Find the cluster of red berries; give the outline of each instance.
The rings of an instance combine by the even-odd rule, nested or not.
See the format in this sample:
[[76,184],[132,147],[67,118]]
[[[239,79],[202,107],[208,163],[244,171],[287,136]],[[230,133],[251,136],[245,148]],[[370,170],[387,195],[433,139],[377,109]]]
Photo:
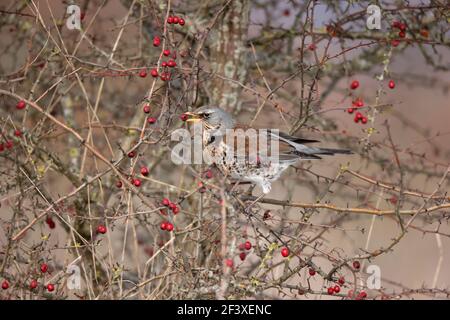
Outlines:
[[340,292],[340,287],[339,285],[336,285],[328,287],[327,292],[330,295],[332,295],[336,293],[336,294]]
[[164,230],[169,232],[173,231],[174,227],[173,224],[167,221],[165,221],[160,224],[161,231],[162,230]]
[[[30,282],[29,288],[32,290],[36,289],[38,286],[38,282],[36,279],[32,279]],[[46,263],[42,263],[40,266],[40,272],[44,274],[48,272],[48,266]],[[10,283],[6,279],[2,282],[1,286],[3,290],[5,290],[9,289],[10,285]],[[54,284],[51,284],[51,283],[47,285],[46,288],[48,292],[51,292],[55,290],[55,288]]]
[[4,151],[5,149],[5,148],[9,150],[10,148],[11,150],[14,144],[12,140],[9,140],[4,143],[0,143],[0,152]]
[[176,215],[177,214],[180,212],[180,208],[178,207],[176,203],[171,202],[168,198],[164,198],[162,201],[162,205],[169,208],[172,212],[172,213]]
[[169,16],[167,19],[167,24],[178,24],[182,26],[186,25],[185,24],[185,20],[184,19],[177,16]]
[[250,251],[252,247],[252,245],[250,241],[246,241],[246,242],[240,244],[239,246],[239,250],[242,251],[239,256],[241,261],[244,261],[246,257],[246,252],[245,254],[244,250]]
[[[360,99],[357,99],[352,102],[352,107],[348,108],[347,111],[349,114],[353,114],[357,108],[360,108],[364,106],[364,102]],[[366,124],[368,120],[362,113],[358,111],[358,112],[355,113],[354,122],[357,123],[361,121],[362,124]]]
[[401,38],[405,38],[406,36],[406,30],[407,28],[405,23],[397,21],[393,21],[391,25],[393,29],[394,28],[397,28],[399,30],[398,35]]
[[348,297],[352,299],[354,298],[356,300],[363,300],[367,297],[367,293],[365,291],[361,291],[355,295],[353,290],[349,290],[347,294]]
[[206,179],[211,179],[213,176],[213,172],[211,170],[207,170],[204,175]]

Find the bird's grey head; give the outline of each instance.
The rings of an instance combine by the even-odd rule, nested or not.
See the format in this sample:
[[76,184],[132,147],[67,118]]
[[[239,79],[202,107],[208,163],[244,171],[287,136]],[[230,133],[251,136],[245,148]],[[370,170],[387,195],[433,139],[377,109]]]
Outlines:
[[187,121],[194,122],[201,121],[201,122],[205,130],[215,130],[224,135],[227,129],[233,129],[235,125],[235,122],[230,114],[222,109],[218,107],[214,106],[203,106],[191,112],[185,113],[189,117]]

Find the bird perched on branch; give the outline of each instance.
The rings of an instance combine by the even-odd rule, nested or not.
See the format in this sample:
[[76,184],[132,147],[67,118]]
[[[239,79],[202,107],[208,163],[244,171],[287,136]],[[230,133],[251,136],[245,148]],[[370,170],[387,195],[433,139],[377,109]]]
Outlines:
[[220,170],[225,175],[243,182],[253,182],[260,186],[265,194],[270,192],[272,182],[278,179],[283,171],[300,160],[320,159],[324,156],[339,154],[351,154],[351,150],[314,147],[305,145],[319,141],[292,136],[274,129],[261,129],[257,131],[252,128],[238,125],[230,114],[219,107],[211,106],[204,106],[193,111],[185,113],[188,122],[200,122],[202,126],[202,136],[204,152]]

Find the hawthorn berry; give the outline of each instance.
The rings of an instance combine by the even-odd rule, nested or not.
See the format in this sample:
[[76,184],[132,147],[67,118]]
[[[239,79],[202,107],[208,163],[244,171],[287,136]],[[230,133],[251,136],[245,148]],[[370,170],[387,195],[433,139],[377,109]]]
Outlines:
[[34,279],[30,282],[30,288],[31,290],[35,289],[38,285],[38,281]]
[[368,121],[367,117],[363,116],[361,119],[362,124],[366,124]]
[[164,62],[163,60],[162,65],[163,68],[168,66],[167,62],[165,60]]
[[4,145],[3,143],[0,143],[0,152],[4,151],[5,146]]
[[361,299],[365,299],[367,297],[367,293],[365,291],[361,291],[358,295],[358,298]]
[[395,87],[395,82],[392,80],[390,80],[388,84],[388,85],[390,89],[394,89]]
[[308,48],[310,51],[314,51],[316,49],[316,45],[314,43],[310,43],[312,44],[309,44]]
[[147,72],[146,69],[142,69],[139,73],[139,75],[140,77],[144,78],[147,76]]
[[153,117],[149,117],[147,120],[148,123],[150,124],[154,124],[157,120],[157,119]]
[[352,82],[350,86],[352,90],[357,89],[359,86],[359,81],[355,80],[353,81]]
[[149,112],[150,114],[150,107],[147,103],[147,105],[144,105],[143,108],[143,112],[148,114]]
[[354,108],[348,108],[347,111],[350,115],[351,114],[354,112]]
[[5,145],[7,149],[11,149],[13,146],[13,141],[12,140],[8,140],[6,143],[6,145]]
[[173,22],[173,17],[171,16],[170,15],[167,19],[167,24],[172,24]]
[[339,285],[335,285],[334,288],[333,287],[335,293],[339,293],[340,291],[340,286]]
[[406,33],[404,31],[400,31],[398,34],[399,37],[401,38],[405,38],[406,37]]
[[144,166],[145,167],[141,167],[140,171],[143,176],[148,176],[149,173],[149,169],[148,168]]
[[404,23],[400,23],[398,27],[400,30],[401,31],[405,31],[406,29],[406,24]]
[[233,266],[233,260],[231,259],[226,259],[225,262],[226,266],[230,268],[234,267]]
[[40,269],[42,273],[46,273],[48,270],[48,265],[46,263],[42,263],[40,267]]
[[176,66],[176,62],[175,61],[171,59],[171,61],[170,59],[167,63],[168,67],[175,67]]
[[179,25],[184,26],[185,24],[185,20],[183,18],[179,18]]
[[205,178],[210,179],[213,177],[213,174],[211,170],[207,170],[205,174]]
[[334,288],[335,287],[328,287],[327,292],[329,295],[333,295],[335,293]]
[[129,159],[130,158],[134,158],[136,154],[134,151],[130,151],[128,154]]
[[47,288],[47,291],[52,292],[54,291],[55,287],[53,284],[48,284],[46,288]]
[[177,206],[178,207],[174,207],[172,210],[173,214],[178,214],[180,212],[180,208]]
[[46,222],[50,229],[54,229],[56,225],[55,224],[55,223],[51,217],[48,217],[46,220]]
[[244,244],[244,248],[247,250],[250,250],[252,247],[252,245],[250,241],[246,241]]
[[239,255],[241,261],[244,261],[246,257],[246,253],[245,252],[241,252]]
[[172,202],[170,202],[168,206],[172,211],[176,206],[176,204]]
[[165,206],[169,206],[171,202],[170,201],[168,198],[164,198],[162,201],[162,204]]
[[25,108],[26,106],[26,105],[25,101],[22,100],[18,102],[16,106],[16,108],[20,110]]
[[356,107],[360,107],[364,106],[364,104],[363,100],[359,99],[357,99],[354,103],[354,104]]
[[150,72],[151,76],[155,78],[159,76],[158,72],[156,68],[153,68]]
[[97,233],[104,234],[108,231],[107,230],[106,226],[102,225],[98,225],[100,226],[97,226]]
[[289,249],[287,247],[283,247],[281,250],[281,255],[284,257],[288,257],[290,253]]
[[172,223],[168,222],[166,224],[166,230],[170,232],[173,231],[174,227]]
[[314,276],[316,273],[316,271],[312,268],[309,269],[309,274],[310,276]]
[[163,49],[163,55],[165,56],[169,56],[170,54],[170,50],[169,49],[165,49],[164,51]]
[[136,178],[133,180],[133,182],[134,186],[139,187],[141,186],[141,180],[140,180]]
[[400,44],[400,40],[396,39],[394,39],[391,41],[391,45],[394,47],[396,47]]
[[160,37],[156,36],[153,38],[153,46],[157,47],[161,44],[161,40]]
[[188,119],[188,115],[184,114],[183,113],[180,117],[180,119],[184,122]]
[[117,180],[119,181],[116,181],[116,186],[117,188],[121,188],[122,186],[123,185],[121,180]]
[[357,270],[359,270],[361,265],[360,266],[360,262],[356,260],[356,261],[353,262],[353,268]]
[[160,229],[162,230],[166,230],[167,228],[167,222],[162,222],[160,225]]
[[6,280],[5,279],[2,283],[2,288],[3,290],[7,290],[9,287],[9,282]]
[[22,133],[19,129],[17,129],[14,131],[14,135],[17,137],[21,137]]
[[174,24],[178,24],[180,20],[179,17],[175,16],[173,18],[173,22]]
[[345,281],[345,278],[344,277],[340,277],[338,280],[338,282],[341,286],[344,285]]

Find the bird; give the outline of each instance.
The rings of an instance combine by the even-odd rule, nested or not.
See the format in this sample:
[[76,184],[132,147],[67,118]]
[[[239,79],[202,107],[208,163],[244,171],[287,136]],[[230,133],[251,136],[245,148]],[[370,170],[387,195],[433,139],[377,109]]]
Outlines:
[[[202,140],[204,149],[203,153],[216,165],[223,174],[241,182],[249,182],[258,185],[264,194],[270,193],[272,187],[272,183],[277,180],[286,169],[300,160],[315,160],[320,159],[324,156],[329,156],[339,154],[352,154],[352,150],[315,147],[305,145],[320,141],[293,136],[275,129],[258,129],[256,148],[251,150],[251,142],[243,133],[247,132],[253,128],[237,124],[230,113],[219,107],[206,105],[196,109],[191,112],[184,113],[185,121],[202,124]],[[239,139],[246,141],[239,143]],[[253,150],[253,154],[248,154]]]

